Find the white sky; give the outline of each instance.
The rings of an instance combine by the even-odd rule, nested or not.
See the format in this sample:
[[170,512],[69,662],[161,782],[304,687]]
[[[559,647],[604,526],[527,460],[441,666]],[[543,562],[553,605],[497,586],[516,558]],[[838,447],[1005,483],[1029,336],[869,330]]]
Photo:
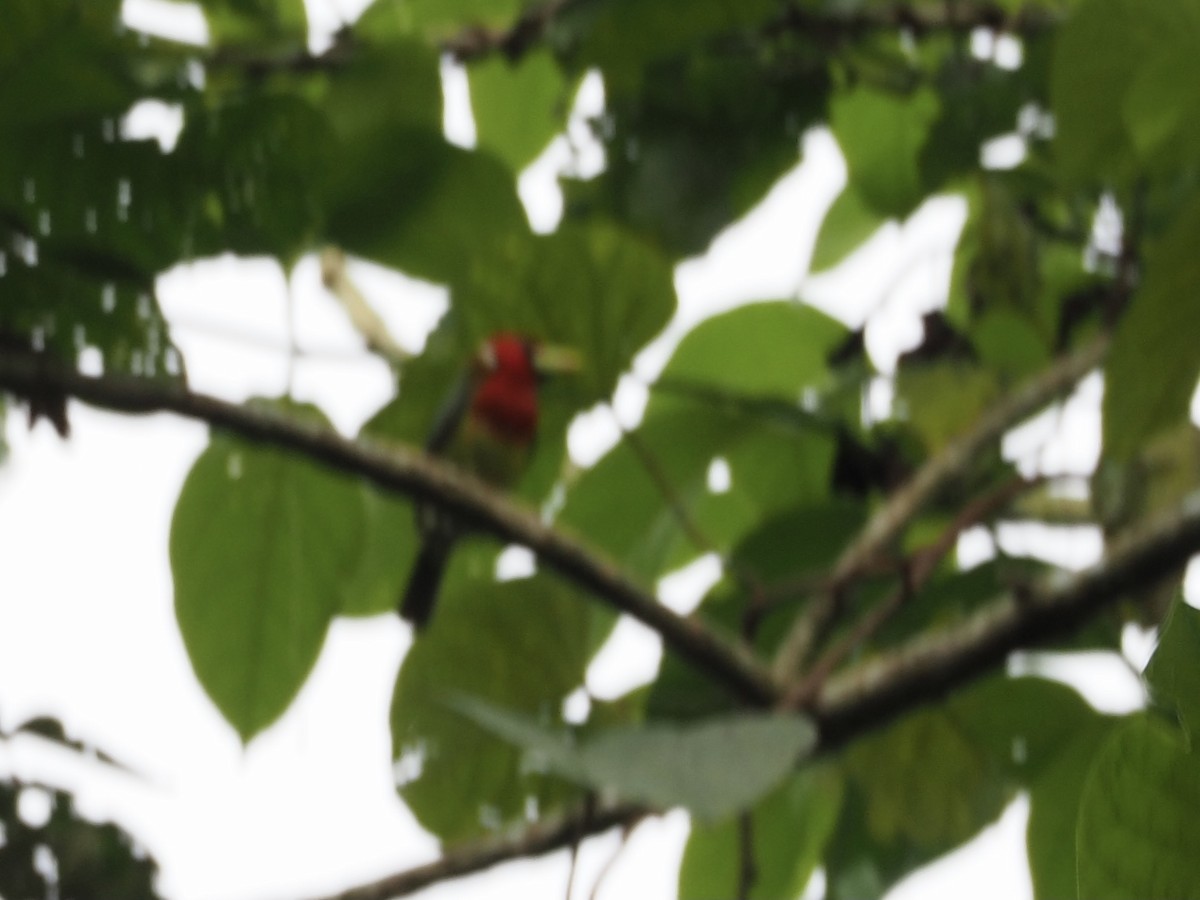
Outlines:
[[[244,749],[194,681],[174,620],[166,545],[171,512],[184,476],[207,440],[202,425],[164,416],[135,418],[103,414],[72,403],[72,439],[64,444],[43,424],[30,433],[17,413],[7,419],[11,457],[0,470],[0,546],[7,547],[0,618],[0,724],[8,728],[33,715],[48,714],[129,764],[140,779],[97,769],[28,737],[0,745],[0,772],[17,772],[76,790],[84,813],[117,819],[147,844],[162,866],[162,892],[179,900],[265,900],[341,889],[435,857],[436,843],[421,831],[392,791],[387,712],[395,672],[411,638],[395,616],[335,623],[314,673],[286,717]],[[870,317],[869,346],[885,372],[902,347],[919,339],[918,315],[944,302],[953,246],[964,217],[956,199],[931,200],[903,226],[889,226],[838,273],[806,280],[807,261],[821,216],[845,180],[841,159],[829,135],[815,132],[805,140],[804,162],[780,181],[760,207],[717,239],[708,253],[678,266],[679,317],[634,366],[642,379],[656,373],[676,340],[702,317],[751,299],[802,296],[854,325]],[[315,259],[302,260],[289,281],[275,262],[225,257],[174,269],[160,280],[160,295],[195,388],[233,400],[282,393],[287,381],[286,304],[292,299],[298,344],[315,352],[297,363],[293,391],[320,404],[348,434],[390,396],[391,376],[383,365],[359,353],[360,342],[320,283]],[[898,886],[889,897],[1021,898],[1031,894],[1024,854],[1024,799],[968,846]],[[1045,415],[1010,438],[1008,453],[1057,472],[1087,473],[1096,456],[1100,384],[1094,378],[1058,413]],[[640,827],[604,882],[601,897],[672,898],[688,821],[678,811]],[[441,290],[360,262],[351,271],[404,344],[417,347],[446,304]],[[515,863],[429,890],[427,897],[511,896],[532,899],[565,897],[566,853],[540,861]],[[588,673],[597,694],[614,695],[653,676],[660,653],[656,637],[636,623],[622,623],[612,644]],[[1120,660],[1089,658],[1055,670],[1107,710],[1131,709],[1141,702],[1140,688]],[[553,173],[571,161],[563,143],[527,172],[520,189],[535,224],[550,228],[558,213]],[[605,414],[595,414],[572,433],[572,453],[593,459],[617,433]],[[685,609],[715,574],[711,560],[661,586],[665,601]],[[619,843],[610,835],[586,844],[575,888],[582,896]],[[178,19],[178,7],[146,0],[125,0],[129,18],[145,23],[168,7],[166,23],[194,36],[203,19]],[[644,391],[629,379],[618,392],[618,415],[629,425],[640,415]],[[1095,534],[1067,535],[1062,551],[1075,565],[1097,558]],[[311,2],[314,23],[327,30],[362,4]],[[450,130],[467,142],[460,94],[450,93]],[[988,554],[988,539],[975,535],[973,553]]]

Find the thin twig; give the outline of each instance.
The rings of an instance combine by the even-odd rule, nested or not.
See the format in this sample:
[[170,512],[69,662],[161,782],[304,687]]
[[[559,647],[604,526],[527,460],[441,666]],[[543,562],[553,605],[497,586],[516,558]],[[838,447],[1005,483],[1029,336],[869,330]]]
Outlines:
[[662,636],[665,644],[703,672],[720,681],[750,706],[771,706],[780,694],[770,674],[750,653],[694,618],[684,618],[666,607],[613,563],[574,537],[541,520],[538,515],[444,461],[405,445],[350,440],[327,428],[260,407],[241,406],[190,391],[176,383],[118,375],[88,376],[50,361],[45,353],[0,353],[0,387],[22,397],[38,396],[48,390],[71,396],[97,407],[128,413],[172,412],[222,428],[244,439],[290,450],[341,472],[362,477],[380,489],[438,505],[475,530],[530,548],[544,564],[611,606],[643,622]]
[[991,517],[994,513],[1010,504],[1017,496],[1033,487],[1040,480],[1014,477],[990,492],[974,500],[966,506],[932,543],[914,553],[903,566],[901,583],[886,599],[870,610],[843,639],[828,649],[789,692],[782,705],[786,709],[798,709],[808,705],[830,675],[860,647],[867,643],[909,600],[925,587],[939,565],[955,547],[962,532]]
[[1014,590],[955,625],[918,635],[901,647],[830,677],[808,708],[820,726],[822,751],[831,750],[869,728],[877,728],[918,704],[935,699],[1002,664],[1010,652],[1068,634],[1129,591],[1142,589],[1178,576],[1193,554],[1200,552],[1200,493],[1193,493],[1174,509],[1151,520],[1112,544],[1104,561],[1079,574],[1056,573],[1037,586]]
[[970,468],[980,455],[1003,436],[1005,432],[1068,390],[1103,360],[1110,342],[1106,334],[1060,359],[989,409],[971,429],[932,458],[893,494],[836,562],[830,576],[831,587],[822,595],[815,597],[784,639],[773,666],[776,678],[783,682],[791,681],[801,671],[813,649],[837,616],[845,589],[863,568],[879,557],[936,494]]
[[481,871],[501,863],[518,859],[542,856],[577,843],[580,836],[598,834],[615,827],[627,828],[650,813],[644,807],[622,804],[579,811],[548,822],[534,823],[515,835],[483,840],[448,851],[440,859],[343,892],[323,897],[318,900],[386,900],[411,894],[437,883]]

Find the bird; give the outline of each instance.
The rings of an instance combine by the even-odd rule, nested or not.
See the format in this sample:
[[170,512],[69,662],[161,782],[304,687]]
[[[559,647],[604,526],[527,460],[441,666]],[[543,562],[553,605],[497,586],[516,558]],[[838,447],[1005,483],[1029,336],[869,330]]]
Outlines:
[[[579,356],[570,348],[546,344],[516,332],[500,331],[485,339],[472,359],[466,375],[448,397],[434,423],[425,450],[447,460],[496,488],[511,488],[520,479],[533,454],[539,422],[539,384],[548,376],[578,370]],[[462,535],[463,525],[434,504],[420,503],[415,510],[420,546],[399,606],[399,614],[419,632],[429,624],[453,546]]]

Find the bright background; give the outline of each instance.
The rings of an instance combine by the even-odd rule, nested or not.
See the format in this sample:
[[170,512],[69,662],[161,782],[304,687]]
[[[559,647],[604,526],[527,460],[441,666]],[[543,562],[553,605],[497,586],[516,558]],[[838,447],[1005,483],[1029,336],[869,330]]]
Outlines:
[[[208,439],[205,426],[169,416],[118,417],[71,404],[72,439],[62,443],[45,422],[29,432],[18,412],[7,419],[11,456],[0,470],[0,727],[11,728],[33,715],[55,715],[76,735],[105,749],[137,774],[125,774],[81,760],[32,736],[0,743],[0,770],[75,791],[83,814],[117,820],[147,846],[161,866],[160,892],[179,900],[263,900],[335,892],[434,858],[439,849],[394,795],[387,720],[390,691],[411,632],[393,616],[335,623],[309,682],[282,720],[244,748],[200,689],[191,671],[174,619],[167,541],[172,510],[185,475]],[[836,272],[807,277],[807,263],[822,215],[845,181],[842,157],[827,132],[812,132],[804,140],[802,160],[746,218],[727,229],[704,256],[683,262],[675,271],[680,313],[621,383],[614,406],[583,415],[570,434],[570,453],[585,464],[599,457],[624,427],[637,424],[651,380],[683,333],[707,315],[748,300],[801,297],[855,327],[867,323],[868,346],[881,373],[891,372],[897,354],[921,339],[920,314],[943,305],[964,205],[951,197],[929,201],[903,225],[888,226]],[[305,258],[289,276],[273,260],[222,258],[175,268],[159,279],[159,295],[194,389],[235,401],[287,391],[319,405],[349,435],[392,394],[392,375],[370,355],[322,284],[315,258]],[[1032,896],[1023,843],[1028,804],[1020,797],[977,840],[899,884],[888,897],[1022,898]],[[1066,403],[1010,434],[1005,451],[1029,470],[1086,476],[1098,457],[1100,378],[1093,375]],[[638,827],[601,884],[601,898],[672,898],[689,820],[676,811]],[[1127,712],[1144,702],[1135,671],[1147,658],[1152,638],[1130,630],[1123,657],[1083,653],[1063,662],[1025,654],[1012,665],[1066,679],[1102,710]],[[571,128],[523,175],[520,190],[535,228],[552,229],[562,211],[555,178],[561,170],[593,171],[604,162],[582,119],[603,108],[603,87],[593,79],[582,88]],[[444,290],[357,262],[350,273],[405,347],[417,350],[447,304]],[[565,850],[541,860],[515,863],[430,889],[423,897],[566,897],[569,861]],[[599,697],[615,696],[652,677],[662,652],[654,634],[625,620],[588,674],[589,689]],[[1053,534],[1001,529],[1001,539],[1011,552],[1037,551],[1076,568],[1097,560],[1102,546],[1091,529],[1055,529]],[[138,27],[195,42],[205,40],[200,12],[156,0],[125,0],[125,19]],[[664,602],[687,611],[719,574],[715,560],[702,560],[659,585]],[[464,75],[445,66],[447,136],[469,146],[474,136]],[[177,114],[159,104],[143,104],[123,123],[126,134],[157,135],[169,148],[180,125]],[[366,3],[308,0],[316,51]],[[575,878],[575,896],[585,896],[621,843],[612,833],[585,845]],[[977,561],[992,552],[990,536],[978,530],[963,536],[960,558]],[[22,813],[34,820],[46,814],[46,797],[32,790],[23,797]],[[1012,165],[1021,148],[1002,143],[988,149],[996,165]],[[890,397],[882,380],[870,400],[886,413]],[[1005,53],[1005,47],[979,46],[978,53]],[[821,896],[819,876],[805,896]]]

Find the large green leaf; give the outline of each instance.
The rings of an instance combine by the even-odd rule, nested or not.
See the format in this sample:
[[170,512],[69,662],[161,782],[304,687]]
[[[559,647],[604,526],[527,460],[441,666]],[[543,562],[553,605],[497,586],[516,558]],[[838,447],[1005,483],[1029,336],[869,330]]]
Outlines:
[[1077,825],[1081,795],[1094,759],[1111,731],[1113,720],[1097,718],[1085,725],[1060,746],[1056,754],[1035,777],[1029,787],[1030,810],[1027,828],[1027,850],[1035,899],[1040,900],[1055,900],[1077,896]]
[[418,35],[427,41],[432,42],[455,36],[472,28],[503,29],[512,23],[524,5],[522,0],[374,0],[355,25],[355,33],[371,38],[401,35]]
[[0,113],[10,136],[23,127],[68,119],[94,118],[97,127],[101,116],[121,116],[138,97],[139,75],[146,75],[144,64],[154,51],[147,47],[135,48],[133,41],[121,35],[119,0],[97,0],[83,4],[74,0],[12,0],[4,5],[5,25],[0,40]]
[[1200,145],[1200,128],[1195,124],[1200,105],[1200,65],[1191,51],[1200,35],[1200,5],[1193,0],[1147,6],[1134,0],[1089,0],[1071,19],[1060,38],[1053,74],[1053,105],[1056,119],[1058,157],[1065,175],[1080,182],[1106,178],[1126,182],[1141,168],[1160,170],[1189,165]]
[[1008,796],[997,760],[959,727],[955,718],[940,710],[920,710],[883,732],[870,737],[850,747],[846,755],[847,770],[861,790],[866,803],[866,825],[871,840],[881,845],[908,844],[929,852],[941,852],[963,842],[1000,814]]
[[495,261],[492,273],[500,271],[498,263],[530,236],[529,226],[516,192],[515,181],[509,168],[490,154],[468,151],[449,144],[437,129],[396,124],[363,144],[339,151],[341,166],[331,174],[326,200],[329,236],[348,250],[424,278],[445,283],[455,282],[467,267],[482,260]]
[[549,51],[537,50],[514,62],[495,55],[472,66],[469,71],[471,98],[479,146],[493,152],[515,172],[519,172],[539,155],[554,135],[563,129],[570,106],[569,86]]
[[[356,482],[280,451],[248,444],[218,434],[194,465],[183,486],[171,525],[170,556],[175,587],[175,609],[182,637],[198,679],[225,718],[246,741],[277,719],[296,696],[319,654],[329,622],[340,606],[342,582],[357,562],[363,537],[363,499]],[[287,407],[292,414],[318,418],[315,410]]]
[[1078,860],[1078,896],[1090,898],[1182,899],[1200,897],[1200,881],[1196,877],[1196,861],[1200,856],[1200,835],[1193,826],[1195,811],[1200,805],[1200,765],[1196,756],[1188,753],[1175,729],[1150,715],[1137,715],[1117,730],[1097,754],[1084,788],[1079,811],[1077,844]]
[[[798,896],[804,889],[821,857],[826,842],[836,823],[842,799],[842,783],[835,769],[827,766],[807,766],[757,804],[751,814],[751,834],[754,878],[748,897],[763,900]],[[714,897],[737,897],[745,852],[738,820],[728,819],[711,825],[695,822],[685,850],[679,876],[679,900],[709,900]]]
[[854,185],[848,185],[838,196],[823,218],[810,262],[810,271],[817,272],[831,268],[841,262],[860,246],[885,223],[886,218],[865,203]]
[[303,0],[199,0],[207,19],[212,40],[217,46],[230,45],[247,45],[277,49],[303,49],[307,36],[307,16]]
[[779,301],[752,303],[710,318],[697,325],[680,344],[663,374],[664,382],[713,385],[724,391],[760,398],[777,398],[794,403],[799,401],[802,387],[815,391],[826,386],[827,356],[846,336],[845,327],[817,310],[796,302]]
[[919,159],[940,106],[937,94],[925,88],[908,95],[895,94],[868,87],[859,87],[834,97],[831,112],[831,125],[847,161],[849,183],[865,204],[881,216],[905,217],[925,198],[927,191],[920,177]]
[[746,45],[734,41],[712,52],[688,54],[658,61],[628,83],[606,81],[606,115],[597,125],[597,136],[605,143],[607,171],[589,181],[564,181],[568,220],[608,216],[649,237],[673,258],[701,252],[721,229],[749,210],[798,159],[798,143],[803,130],[824,116],[829,74],[820,56],[804,48],[790,48],[777,54],[757,54]]
[[467,543],[456,548],[432,621],[405,658],[396,683],[391,712],[393,751],[401,770],[418,773],[400,786],[401,795],[425,828],[451,843],[523,818],[528,798],[535,798],[544,811],[564,795],[563,786],[522,769],[518,750],[459,715],[448,704],[451,696],[466,694],[537,717],[539,721],[559,723],[562,700],[582,682],[588,659],[589,610],[582,598],[559,582],[544,575],[499,584],[492,579],[495,553]]
[[1200,735],[1200,612],[1188,605],[1181,596],[1177,596],[1162,632],[1158,646],[1144,674],[1156,701],[1175,711],[1184,730],[1193,746]]
[[472,697],[456,697],[450,705],[479,726],[524,749],[529,768],[552,772],[596,790],[660,808],[683,806],[701,820],[714,821],[744,810],[777,785],[816,745],[816,729],[807,718],[797,715],[738,713],[682,725],[647,724],[637,728],[617,728],[591,733],[581,739],[561,729],[548,729],[529,718]]
[[1169,229],[1146,249],[1146,282],[1131,300],[1131,306],[1118,327],[1105,369],[1106,385],[1103,407],[1103,434],[1105,454],[1122,461],[1133,456],[1148,436],[1184,419],[1200,373],[1200,355],[1195,352],[1194,334],[1200,333],[1200,305],[1193,296],[1200,285],[1200,254],[1195,253],[1195,235],[1200,232],[1200,200],[1193,199],[1172,223]]

